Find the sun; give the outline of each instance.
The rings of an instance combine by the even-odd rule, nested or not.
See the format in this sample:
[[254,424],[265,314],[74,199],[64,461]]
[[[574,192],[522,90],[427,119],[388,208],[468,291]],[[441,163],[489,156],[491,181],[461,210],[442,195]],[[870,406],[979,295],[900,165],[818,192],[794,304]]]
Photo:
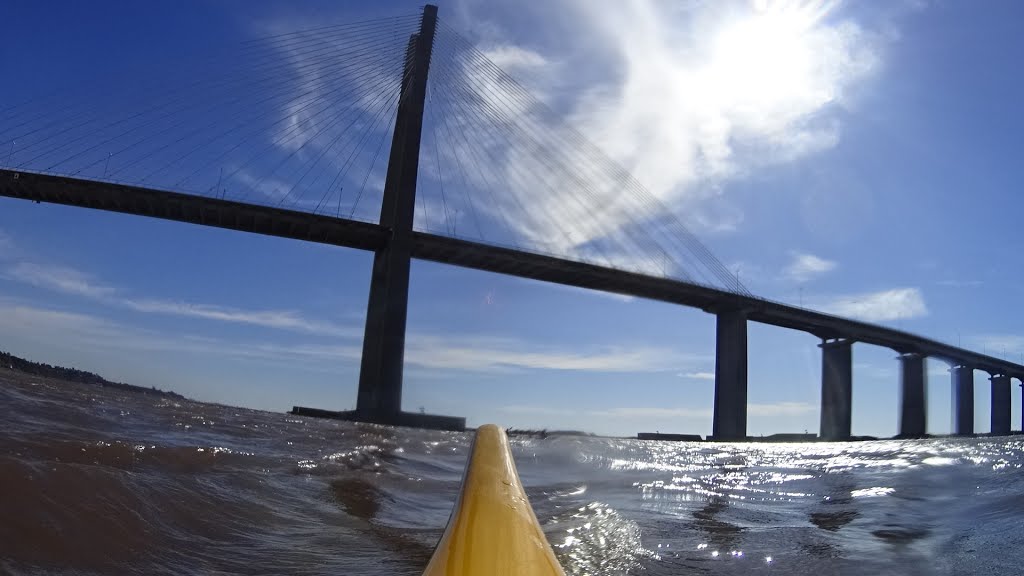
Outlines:
[[818,25],[829,9],[829,5],[818,2],[799,2],[789,1],[778,3],[759,2],[752,5],[751,11],[725,24],[712,42],[709,60],[704,76],[720,103],[763,113],[808,96],[818,83],[815,74],[815,61],[824,55],[814,53]]

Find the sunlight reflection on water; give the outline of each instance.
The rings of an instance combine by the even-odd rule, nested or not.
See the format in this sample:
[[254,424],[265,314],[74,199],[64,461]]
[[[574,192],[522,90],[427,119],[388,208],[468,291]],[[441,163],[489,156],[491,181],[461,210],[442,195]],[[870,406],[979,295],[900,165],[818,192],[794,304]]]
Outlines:
[[[469,443],[467,435],[339,423],[83,388],[80,395],[46,385],[3,384],[0,401],[11,407],[6,433],[0,440],[0,509],[13,511],[0,529],[0,573],[251,573],[253,565],[268,573],[419,574],[447,519],[458,488]],[[624,439],[555,437],[546,439],[512,438],[517,464],[535,511],[568,574],[793,574],[1017,574],[1024,558],[1019,542],[1019,519],[1024,512],[1023,443],[1017,437],[821,444],[725,444],[648,442]]]

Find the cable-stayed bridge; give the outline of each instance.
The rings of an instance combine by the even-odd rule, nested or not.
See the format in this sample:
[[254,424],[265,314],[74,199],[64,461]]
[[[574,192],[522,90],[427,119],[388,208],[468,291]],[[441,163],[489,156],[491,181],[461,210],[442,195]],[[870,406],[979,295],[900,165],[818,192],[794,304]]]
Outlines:
[[0,108],[0,194],[15,198],[114,211],[374,251],[373,265],[356,410],[341,416],[373,422],[461,428],[464,419],[406,413],[400,409],[410,262],[414,258],[701,308],[718,317],[713,436],[726,441],[746,438],[747,394],[747,322],[752,321],[808,332],[822,338],[821,438],[840,440],[851,436],[852,344],[857,341],[894,349],[901,361],[901,436],[925,435],[926,357],[941,359],[952,366],[955,433],[973,434],[973,371],[982,369],[992,376],[992,433],[1010,433],[1010,379],[1024,377],[1024,366],[898,330],[761,299],[751,294],[675,214],[618,164],[565,122],[556,97],[538,99],[445,23],[429,5],[422,14],[321,27],[260,38],[211,60],[210,66],[114,90],[101,86],[103,98],[70,98],[60,93]]

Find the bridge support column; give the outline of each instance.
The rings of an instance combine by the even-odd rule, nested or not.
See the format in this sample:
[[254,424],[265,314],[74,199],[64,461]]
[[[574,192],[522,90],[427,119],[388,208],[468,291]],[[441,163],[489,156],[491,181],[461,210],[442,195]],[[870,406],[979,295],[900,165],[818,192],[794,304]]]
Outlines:
[[1011,428],[1011,381],[1009,375],[999,374],[991,375],[991,409],[990,432],[994,435],[1009,435]]
[[848,440],[851,435],[852,403],[852,341],[847,339],[824,340],[820,346],[822,350],[822,391],[820,425],[820,439],[829,441]]
[[974,435],[974,396],[973,367],[960,365],[951,368],[952,393],[953,435]]
[[742,311],[727,311],[717,313],[715,389],[713,425],[713,440],[734,441],[746,439],[747,413],[747,322],[746,313]]
[[382,423],[452,429],[464,428],[464,419],[402,413],[401,406],[405,338],[416,188],[427,78],[436,24],[437,6],[427,5],[424,9],[420,31],[410,37],[384,189],[380,224],[392,232],[387,245],[376,252],[373,265],[361,364],[357,406],[354,416],[358,420]]
[[901,371],[900,416],[899,427],[899,436],[907,438],[922,437],[926,435],[926,407],[927,389],[925,365],[925,357],[920,354],[912,353],[899,356]]

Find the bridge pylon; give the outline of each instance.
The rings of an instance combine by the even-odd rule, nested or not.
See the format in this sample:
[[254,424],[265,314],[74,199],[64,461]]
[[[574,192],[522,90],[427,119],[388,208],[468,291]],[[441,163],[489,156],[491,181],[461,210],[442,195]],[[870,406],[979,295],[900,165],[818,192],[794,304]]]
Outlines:
[[[356,409],[354,416],[358,420],[389,424],[428,424],[420,414],[404,414],[401,409],[405,340],[416,191],[427,81],[437,21],[437,6],[427,4],[424,8],[419,31],[411,36],[407,48],[396,118],[385,182],[379,224],[391,232],[385,246],[375,251],[367,312]],[[464,419],[437,417],[436,427],[460,429],[464,427]]]

